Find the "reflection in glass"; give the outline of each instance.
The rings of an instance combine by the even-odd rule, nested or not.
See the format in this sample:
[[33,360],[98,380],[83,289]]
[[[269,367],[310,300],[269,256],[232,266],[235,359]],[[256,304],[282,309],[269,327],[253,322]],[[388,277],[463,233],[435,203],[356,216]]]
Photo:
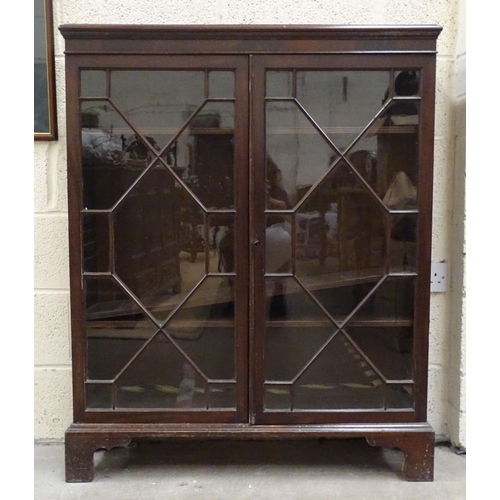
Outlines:
[[[381,319],[377,321],[371,320],[371,324],[381,326],[352,326],[346,327],[346,331],[370,360],[385,377],[390,380],[408,380],[412,379],[413,352],[413,331],[412,327],[402,327],[392,326],[398,324],[397,320],[389,321],[386,317],[385,321]],[[362,323],[354,318],[352,321],[353,325]],[[370,321],[365,319],[366,324],[369,325]],[[399,323],[404,324],[403,319]]]
[[390,71],[297,71],[297,98],[300,103],[339,149],[343,152],[362,131],[381,109],[383,97],[389,85]]
[[106,80],[106,72],[99,70],[85,70],[80,72],[81,82],[81,91],[80,93],[81,97],[107,97]]
[[[317,274],[319,279],[326,280],[329,273],[336,282],[350,279],[375,278],[380,277],[384,263],[385,247],[385,215],[381,206],[345,162],[341,161],[326,177],[320,186],[301,205],[296,216],[297,234],[296,251],[297,259],[297,275],[313,279]],[[339,272],[343,272],[342,277],[333,275]],[[303,191],[307,192],[310,188],[306,186]]]
[[208,209],[215,209],[230,208],[234,206],[234,191],[233,187],[234,165],[234,102],[208,102],[197,114],[192,116],[189,125],[164,153],[162,157],[184,181],[191,191],[203,204]]
[[349,320],[344,329],[368,358],[388,380],[408,380],[413,378],[413,322],[415,290],[414,278],[387,277],[374,291]]
[[180,252],[180,262],[183,285],[183,289],[190,290],[195,286],[206,272],[206,268],[205,264],[207,248],[206,231],[206,215],[199,205],[190,194],[176,182],[175,194],[177,215],[176,213],[177,232],[178,230],[177,240]]
[[414,96],[419,95],[420,91],[420,72],[415,70],[404,70],[402,71],[395,71],[394,74],[395,78],[394,83],[394,92],[396,96],[405,97]]
[[279,410],[290,411],[291,407],[291,398],[290,393],[291,385],[277,384],[274,385],[270,384],[265,384],[264,406],[265,410]]
[[85,386],[86,399],[87,403],[87,408],[92,409],[102,408],[105,409],[111,409],[113,406],[113,388],[112,384],[99,384],[87,383]]
[[[131,273],[137,279],[130,284],[146,309],[159,320],[169,318],[163,329],[165,336],[121,286],[110,277],[86,278],[87,330],[88,357],[87,376],[89,380],[115,381],[117,407],[144,408],[207,408],[235,408],[234,389],[231,383],[235,378],[234,355],[234,295],[231,277],[209,277],[196,286],[204,273],[204,262],[191,263],[187,257],[181,275],[183,279],[180,291],[164,290],[162,285],[168,283],[167,279],[158,282],[158,287],[144,288],[143,293],[137,293],[143,283],[156,283],[151,280],[151,271],[161,272],[162,262],[149,253],[149,257],[139,255],[143,260],[142,266],[128,270],[126,266],[117,268],[117,272],[128,287],[128,282],[120,274]],[[94,407],[102,407],[104,398],[101,388],[96,387],[86,401]],[[205,391],[205,381],[210,380],[226,381],[227,388],[215,386],[209,403]],[[179,272],[179,262],[170,263],[174,271]],[[148,262],[152,268],[150,273],[138,271],[149,271],[143,262]],[[121,225],[118,217],[115,227],[119,231]],[[121,233],[118,242],[127,236]],[[144,245],[148,244],[148,238],[143,238]]]
[[162,149],[197,108],[203,103],[205,97],[205,71],[142,71],[138,70],[128,71],[116,70],[111,72],[111,97],[113,101],[132,124],[136,130],[145,136],[151,137]]
[[274,276],[266,278],[266,293],[268,318],[271,322],[266,323],[268,328],[274,328],[273,321],[277,320],[280,324],[284,321],[287,321],[287,325],[300,324],[305,325],[312,321],[316,324],[331,325],[331,322],[322,310],[320,305],[304,290],[296,279],[289,277]]
[[157,327],[118,284],[112,278],[102,277],[98,278],[86,278],[85,282],[86,312],[86,329],[88,356],[87,365],[87,379],[92,380],[113,380],[130,360],[144,343],[156,333]]
[[386,391],[386,407],[389,409],[413,409],[413,385],[405,384],[406,385],[392,384],[388,384]]
[[[298,200],[298,193],[306,186],[310,186],[323,176],[338,157],[335,150],[307,118],[294,102],[266,102],[266,146],[268,155],[267,174],[269,182],[277,184],[281,193],[285,192],[289,203],[292,207]],[[283,209],[276,206],[268,200],[267,209]],[[276,171],[279,175],[276,181]]]
[[162,333],[158,333],[148,344],[142,347],[138,354],[120,375],[116,382],[117,390],[117,407],[144,408],[166,408],[189,409],[206,408],[205,382],[202,376],[196,371],[194,367]]
[[86,272],[111,272],[110,263],[109,214],[93,214],[84,214],[82,223],[83,229],[82,235],[83,241],[83,270]]
[[[234,300],[235,260],[234,237],[236,219],[233,200],[234,101],[205,101],[205,92],[230,99],[234,94],[234,72],[214,71],[208,73],[208,88],[204,71],[111,71],[111,96],[116,110],[104,96],[107,75],[99,71],[87,71],[82,74],[82,92],[94,99],[82,101],[82,126],[84,203],[82,216],[84,273],[101,272],[115,275],[85,278],[87,348],[88,408],[153,408],[198,410],[235,408],[235,313]],[[207,277],[207,273],[226,273],[225,277]],[[225,209],[217,214],[213,209]]]
[[340,331],[312,362],[295,383],[295,409],[375,409],[383,407],[383,383],[373,370],[366,364]]
[[417,200],[418,156],[418,128],[419,118],[418,114],[419,104],[417,100],[406,100],[402,101],[393,101],[387,108],[370,126],[349,152],[349,158],[357,170],[371,186],[390,210],[415,209]]
[[359,308],[354,316],[348,323],[349,325],[361,318],[388,322],[390,318],[394,322],[403,321],[404,326],[411,326],[411,320],[414,310],[414,278],[402,277],[394,277],[388,276],[374,291],[366,302]]
[[222,380],[229,380],[234,379],[234,294],[229,278],[221,278],[209,277],[202,283],[183,305],[166,323],[165,329],[183,350],[209,379]]
[[390,241],[388,245],[388,249],[390,268],[391,272],[405,273],[416,272],[417,268],[417,232],[418,214],[391,214],[390,219]]
[[352,280],[351,284],[347,278],[344,283],[339,283],[333,286],[316,286],[313,295],[335,320],[340,325],[368,295],[376,285],[379,277],[375,276],[376,277],[357,280]]
[[234,97],[234,72],[230,71],[209,71],[209,98],[229,98]]
[[[188,192],[180,186],[164,165],[158,163],[145,174],[113,212],[113,258],[117,276],[159,322],[169,319],[163,328],[173,341],[161,333],[155,336],[158,329],[126,292],[110,278],[87,279],[88,333],[88,377],[94,380],[112,380],[116,379],[116,403],[118,407],[145,408],[199,408],[235,408],[234,389],[225,388],[207,402],[205,379],[234,381],[234,302],[232,277],[206,278],[206,254],[211,255],[205,244],[205,224],[209,219]],[[224,215],[234,221],[234,214],[211,214],[212,223],[229,223],[216,218]],[[89,221],[107,220],[109,214],[88,214]],[[170,367],[164,371],[156,363]]]
[[[274,161],[270,155],[268,154],[266,164],[266,174],[267,190],[266,205],[268,209],[275,210],[288,210],[292,208],[288,193],[283,187],[283,173],[276,163]],[[284,221],[283,217],[279,218]]]
[[208,271],[211,273],[231,273],[235,272],[235,249],[234,245],[235,241],[235,214],[219,213],[217,214],[212,214],[208,216],[209,234],[209,260]]
[[291,270],[292,246],[291,227],[288,217],[278,214],[274,214],[266,216],[265,249],[265,265],[266,273],[278,274],[289,273]]
[[314,325],[306,325],[306,321],[294,320],[268,322],[265,349],[265,380],[270,383],[274,381],[285,382],[291,382],[297,377],[327,340],[331,337],[337,329],[317,314]]
[[133,131],[114,108],[106,100],[100,101],[84,101],[81,105],[83,192],[83,205],[85,209],[111,209],[147,166],[149,149],[141,140],[137,139],[138,146],[145,154],[139,157],[127,149],[124,142],[125,138],[133,138],[135,135]]
[[[416,270],[418,133],[419,107],[419,73],[409,71],[297,71],[295,82],[291,71],[266,73],[266,161],[267,199],[265,217],[266,233],[266,314],[264,407],[276,411],[412,408],[414,284]],[[283,260],[275,265],[269,255],[274,246],[280,250],[275,254]],[[391,74],[396,76],[394,84],[390,82]]]
[[228,384],[216,383],[218,384],[211,383],[209,386],[209,409],[215,409],[234,410],[236,406],[235,388],[235,384]]
[[266,97],[292,97],[292,72],[288,71],[266,71]]
[[[182,222],[178,223],[178,218],[181,213],[179,197],[176,192],[172,175],[159,163],[147,173],[118,206],[114,213],[114,253],[116,274],[134,294],[160,319],[164,313],[165,305],[180,292],[182,276],[180,269],[180,230]],[[201,279],[203,269],[198,275]]]

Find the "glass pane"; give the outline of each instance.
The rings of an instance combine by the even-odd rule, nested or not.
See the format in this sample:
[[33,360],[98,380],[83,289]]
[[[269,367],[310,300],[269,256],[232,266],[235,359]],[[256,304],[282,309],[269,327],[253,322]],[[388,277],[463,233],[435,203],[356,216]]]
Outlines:
[[182,290],[190,291],[206,272],[205,261],[205,254],[207,247],[205,237],[206,233],[205,229],[206,217],[203,211],[188,192],[176,184],[177,213],[176,215],[178,235],[178,242],[180,253],[180,262],[183,285]]
[[267,163],[266,170],[269,193],[267,204],[267,209],[278,210],[289,208],[295,205],[304,188],[313,184],[324,175],[332,164],[338,157],[334,149],[293,102],[267,102],[266,107],[266,133]]
[[417,200],[418,158],[418,144],[419,102],[411,99],[403,101],[393,101],[388,107],[372,124],[349,152],[348,157],[352,164],[371,186],[389,209],[399,210],[404,209],[415,209]]
[[107,97],[106,80],[106,71],[90,70],[81,71],[81,97]]
[[[302,206],[295,217],[296,234],[295,247],[296,256],[295,269],[297,274],[311,290],[328,288],[328,284],[335,287],[362,282],[375,284],[386,271],[392,273],[415,273],[417,269],[417,214],[393,214],[389,216],[382,213],[378,204],[354,207],[353,202],[344,192],[342,202],[333,201],[330,193],[317,194]],[[314,210],[314,206],[324,202],[329,203],[328,210]],[[357,223],[353,220],[357,213]],[[357,230],[356,224],[361,224]]]
[[186,359],[163,334],[158,333],[151,342],[142,348],[138,355],[120,376],[116,383],[117,389],[117,407],[138,408],[162,408],[195,409],[206,408],[205,382],[201,376]]
[[134,137],[133,131],[114,108],[106,101],[83,101],[81,105],[83,188],[83,208],[88,209],[111,209],[114,205],[145,169],[148,163],[147,146],[139,139],[135,140],[145,154],[139,158],[127,149],[127,138]]
[[[370,137],[362,137],[355,145],[347,157],[351,165],[357,172],[375,191],[381,198],[382,196],[377,191],[377,182],[376,184],[378,170],[376,141]],[[364,149],[360,149],[360,147],[369,147],[371,150]]]
[[296,272],[309,289],[331,295],[332,304],[337,304],[338,298],[343,302],[348,300],[343,291],[337,288],[366,283],[373,286],[384,273],[386,246],[386,219],[383,209],[345,162],[341,161],[327,176],[322,184],[300,205],[296,218]]
[[234,97],[234,72],[230,71],[209,71],[209,98],[229,98]]
[[235,378],[234,367],[234,294],[231,284],[227,278],[220,278],[210,277],[205,280],[181,307],[166,323],[165,329],[199,369],[208,379],[219,380],[231,380]]
[[[352,321],[352,325],[375,325],[373,326],[351,326],[344,328],[368,358],[388,380],[411,380],[413,371],[413,327],[398,327],[398,322],[394,320],[372,320],[361,318]],[[360,358],[360,363],[364,362]]]
[[235,389],[235,384],[228,385],[222,384],[209,384],[209,409],[230,410],[234,410],[236,406]]
[[[118,206],[114,214],[114,254],[116,274],[144,304],[152,312],[159,318],[163,317],[167,302],[181,291],[182,278],[180,256],[181,247],[179,217],[182,217],[178,192],[175,188],[173,176],[160,163],[150,170]],[[200,278],[203,274],[203,269],[198,273]]]
[[315,297],[325,308],[338,324],[341,324],[372,290],[378,281],[377,279],[364,279],[351,284],[347,283],[343,285],[337,284],[336,285],[326,284],[323,287],[317,286],[313,293]]
[[415,290],[415,278],[401,278],[387,277],[373,292],[349,320],[344,328],[361,349],[387,379],[398,380],[405,380],[412,379],[413,367],[413,325]]
[[390,240],[388,244],[388,249],[391,272],[404,273],[417,272],[417,232],[418,214],[410,214],[400,215],[392,214],[390,217]]
[[234,172],[234,102],[208,102],[196,115],[192,116],[188,127],[163,154],[162,157],[184,181],[189,188],[208,209],[215,209],[230,208],[234,206],[233,176]]
[[392,409],[413,409],[413,385],[396,385],[388,384],[386,391],[386,404],[387,408]]
[[335,409],[378,409],[383,407],[383,383],[372,370],[356,357],[356,351],[340,331],[335,337],[322,351],[295,383],[295,394],[294,409],[300,410]]
[[[82,77],[82,92],[94,98],[82,102],[84,209],[111,210],[107,213],[82,213],[84,272],[116,272],[116,280],[111,277],[87,278],[85,283],[88,345],[87,373],[89,380],[110,381],[103,393],[103,384],[90,384],[86,401],[92,407],[194,409],[235,409],[235,312],[233,287],[235,276],[207,277],[207,272],[234,273],[234,244],[232,239],[235,223],[233,184],[234,156],[234,101],[205,102],[206,97],[231,99],[234,95],[234,71],[210,71],[206,88],[206,71],[126,71],[112,70],[110,84],[112,105],[105,98],[106,72],[86,72]],[[209,209],[227,209],[227,214],[205,213],[202,203]]]
[[110,263],[109,214],[83,214],[83,229],[82,233],[83,243],[83,270],[86,272],[111,272]]
[[292,248],[291,225],[289,221],[289,217],[276,214],[266,216],[266,235],[265,239],[266,273],[289,273],[291,269]]
[[276,410],[291,411],[291,398],[290,393],[291,385],[277,385],[265,384],[264,406],[266,410]]
[[86,384],[85,387],[87,406],[87,408],[92,409],[112,409],[113,403],[112,395],[113,389],[112,384]]
[[402,71],[395,71],[394,76],[395,76],[394,85],[394,92],[396,96],[402,96],[406,97],[420,95],[420,72],[415,70],[404,70]]
[[390,71],[297,71],[297,99],[305,109],[339,149],[344,151],[376,115],[380,111],[385,93],[389,85]]
[[[306,366],[322,346],[337,330],[335,326],[320,308],[293,278],[266,278],[266,287],[267,305],[266,309],[265,366],[265,380],[270,383],[274,381],[291,382]],[[283,393],[278,397],[266,384],[266,404],[277,409],[277,405],[285,406],[285,410],[290,407],[289,390],[281,386],[273,389],[286,389],[288,396],[285,404]]]
[[[288,210],[292,208],[289,193],[283,188],[283,173],[271,157],[268,154],[266,169],[267,193],[266,205],[269,210]],[[290,181],[291,177],[291,172],[288,171],[288,176],[287,180]],[[292,187],[292,193],[294,192]],[[281,218],[279,219],[283,220],[285,219]],[[290,190],[290,185],[288,187]]]
[[291,71],[266,71],[266,97],[292,97],[292,83],[293,79]]
[[208,216],[210,256],[209,259],[209,273],[231,273],[235,272],[235,250],[234,246],[235,216],[232,214],[213,214]]
[[415,283],[415,278],[399,277],[391,277],[389,276],[376,288],[365,303],[358,309],[356,313],[347,324],[350,325],[352,321],[359,319],[369,319],[398,322],[399,321],[405,321],[408,323],[403,326],[411,326],[414,311]]
[[333,325],[331,326],[320,318],[313,324],[306,325],[302,320],[302,324],[298,321],[275,321],[268,325],[265,350],[265,381],[269,383],[276,382],[292,382],[294,378],[298,376],[324,344],[337,330]]
[[142,71],[138,70],[130,71],[120,71],[111,71],[111,97],[136,130],[148,138],[152,144],[157,144],[161,149],[176,134],[184,123],[203,102],[205,97],[205,83],[204,71]]
[[86,278],[85,283],[86,311],[86,329],[88,357],[87,362],[87,380],[113,380],[132,358],[144,343],[155,334],[157,328],[123,289],[111,278]]
[[272,320],[266,324],[268,328],[273,328],[280,325],[275,325],[272,321],[277,320],[280,324],[286,319],[287,323],[285,326],[294,324],[300,326],[304,326],[312,322],[318,325],[332,325],[331,321],[314,299],[309,296],[294,278],[278,277],[270,277],[266,279],[266,294],[268,320]]
[[[419,117],[419,73],[408,71],[318,71],[296,71],[295,83],[292,71],[266,72],[266,211],[263,215],[266,228],[266,273],[278,275],[266,278],[266,314],[264,407],[270,411],[411,408],[412,400],[414,278],[390,277],[396,273],[416,274],[418,132]],[[296,278],[281,276],[292,272]]]

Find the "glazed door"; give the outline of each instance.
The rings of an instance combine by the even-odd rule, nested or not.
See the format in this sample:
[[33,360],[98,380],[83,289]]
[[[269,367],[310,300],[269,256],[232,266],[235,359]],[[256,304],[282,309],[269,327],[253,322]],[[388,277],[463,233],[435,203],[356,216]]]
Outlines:
[[428,261],[430,234],[430,179],[422,178],[420,166],[432,150],[422,131],[432,128],[432,105],[422,106],[434,82],[422,85],[427,59],[416,55],[410,67],[407,57],[342,56],[152,56],[94,57],[75,57],[68,69],[68,102],[79,102],[79,108],[68,121],[68,136],[82,138],[69,152],[70,216],[73,268],[82,271],[72,276],[74,318],[75,414],[83,421],[250,423],[254,424],[410,421],[425,413],[426,364],[414,361],[427,355],[425,315],[414,317],[415,308],[427,311],[428,292],[419,263]]
[[85,342],[75,342],[75,351],[83,350],[85,362],[76,368],[77,413],[87,421],[168,422],[247,422],[248,414],[248,57],[132,57],[113,58],[103,57],[80,58],[67,73],[75,79],[68,86],[69,97],[78,91],[79,111],[68,124],[80,131],[79,153],[70,159],[70,184],[75,187],[70,201],[72,213],[77,213],[79,230],[72,233],[73,242],[83,249],[75,258],[81,265],[81,280],[75,279],[82,320],[76,326]]
[[411,67],[399,57],[349,56],[255,56],[252,61],[252,140],[251,229],[254,241],[252,255],[253,336],[251,345],[252,373],[252,421],[263,424],[407,421],[415,418],[415,407],[426,378],[415,364],[415,352],[425,353],[425,325],[413,317],[419,289],[419,235],[426,234],[419,222],[429,193],[419,175],[419,163],[424,157],[424,145],[419,139],[420,132],[433,123],[421,112],[425,91],[420,82],[425,60],[417,58]]

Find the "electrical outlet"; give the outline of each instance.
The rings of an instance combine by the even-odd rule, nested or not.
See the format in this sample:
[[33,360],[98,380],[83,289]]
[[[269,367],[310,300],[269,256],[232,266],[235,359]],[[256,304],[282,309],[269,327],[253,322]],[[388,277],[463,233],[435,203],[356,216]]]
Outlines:
[[435,262],[431,264],[431,269],[430,292],[446,292],[447,286],[447,263]]

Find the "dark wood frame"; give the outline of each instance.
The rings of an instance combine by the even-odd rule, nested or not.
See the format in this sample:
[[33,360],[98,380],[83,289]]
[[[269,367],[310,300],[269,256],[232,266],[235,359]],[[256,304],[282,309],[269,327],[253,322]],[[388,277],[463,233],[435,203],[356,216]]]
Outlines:
[[[57,140],[58,136],[57,125],[56,94],[55,62],[54,47],[54,38],[53,17],[52,0],[43,0],[45,12],[45,41],[46,49],[47,71],[47,89],[48,115],[49,127],[46,132],[34,132],[34,140],[38,141],[41,140],[48,141]],[[35,103],[38,97],[35,94]]]
[[[253,321],[251,344],[256,352],[253,370],[254,388],[251,392],[254,396],[255,420],[263,424],[308,424],[346,422],[375,422],[386,423],[391,421],[408,422],[416,420],[425,421],[427,411],[427,365],[421,361],[428,358],[428,336],[430,284],[430,248],[432,204],[432,177],[426,168],[419,168],[419,202],[418,253],[419,271],[416,280],[417,313],[414,318],[415,328],[414,365],[413,370],[415,382],[415,408],[411,411],[364,411],[306,412],[294,411],[293,415],[287,414],[266,413],[262,407],[263,396],[262,391],[263,387],[265,328],[263,315],[256,313]],[[434,128],[434,83],[435,61],[432,55],[415,54],[410,57],[400,54],[387,54],[382,58],[374,58],[368,54],[302,55],[285,56],[261,55],[253,58],[252,69],[254,96],[252,106],[252,147],[251,156],[253,160],[251,190],[255,213],[263,214],[265,204],[264,193],[259,187],[265,184],[265,157],[264,106],[264,88],[256,83],[264,80],[265,68],[284,69],[292,67],[298,69],[325,69],[330,68],[350,70],[391,69],[419,68],[426,86],[422,91],[421,105],[422,111],[419,126],[419,165],[432,165],[432,158],[428,156],[430,146],[425,138]],[[258,303],[252,311],[265,311],[263,274],[258,270],[263,268],[263,252],[255,247],[251,262],[253,266],[251,295]],[[253,240],[264,241],[265,235],[264,218],[256,216],[249,226],[254,229]]]
[[[71,298],[72,316],[71,320],[73,340],[72,344],[73,370],[73,408],[75,421],[88,422],[103,422],[118,421],[139,423],[193,421],[197,423],[219,421],[230,423],[246,421],[248,402],[246,391],[248,373],[248,313],[239,305],[235,311],[238,326],[235,341],[235,359],[238,381],[236,411],[222,411],[206,413],[176,411],[174,415],[167,412],[123,411],[106,412],[86,409],[85,402],[86,357],[84,296],[82,286],[82,237],[80,228],[83,203],[82,199],[81,150],[79,113],[79,67],[108,68],[116,64],[115,57],[105,55],[91,56],[83,55],[75,59],[68,59],[66,68],[67,88],[67,102],[78,103],[75,109],[68,110],[67,135],[75,138],[68,150],[68,164],[70,263]],[[241,218],[236,243],[240,248],[236,265],[236,293],[240,298],[239,304],[248,302],[248,289],[245,285],[248,280],[248,249],[245,243],[248,230],[248,192],[241,189],[246,183],[248,175],[248,136],[244,132],[247,126],[248,93],[246,86],[248,79],[248,67],[245,60],[240,57],[216,57],[210,60],[197,56],[185,57],[165,55],[144,58],[131,55],[120,59],[119,68],[150,69],[158,68],[181,69],[207,69],[209,64],[221,69],[236,69],[235,106],[235,162],[242,167],[235,174],[235,197],[237,204],[237,212]]]
[[[68,149],[70,260],[74,389],[74,422],[66,432],[66,477],[69,482],[91,481],[93,476],[92,453],[98,449],[125,445],[136,439],[196,438],[201,439],[291,439],[364,437],[372,445],[397,447],[405,452],[404,476],[407,480],[432,481],[434,432],[427,422],[427,374],[432,205],[432,178],[436,40],[441,28],[436,26],[396,26],[382,27],[360,26],[116,26],[72,25],[59,27],[66,41],[67,109]],[[294,419],[267,420],[256,402],[258,398],[259,361],[254,364],[251,360],[261,358],[263,340],[258,315],[248,317],[248,341],[239,341],[239,360],[246,359],[254,368],[249,370],[249,394],[257,394],[243,403],[244,396],[240,393],[241,409],[236,418],[219,414],[217,419],[193,418],[177,413],[176,419],[166,418],[164,412],[126,412],[86,411],[84,404],[85,340],[82,319],[80,232],[81,185],[79,136],[78,85],[79,69],[83,67],[122,67],[129,60],[136,67],[153,65],[167,57],[178,57],[180,65],[192,66],[198,56],[223,57],[234,55],[249,57],[252,73],[262,71],[267,58],[277,54],[285,61],[289,55],[305,67],[325,61],[341,61],[345,67],[418,67],[422,73],[422,107],[419,126],[420,137],[419,154],[419,276],[417,286],[415,358],[415,411],[411,412],[340,412],[332,419],[331,413],[298,414]],[[241,259],[250,265],[250,288],[242,286],[239,291],[248,302],[250,311],[263,307],[263,295],[259,275],[263,256],[259,243],[263,235],[262,222],[258,220],[258,207],[264,207],[263,192],[255,187],[263,185],[263,136],[258,124],[263,112],[256,103],[262,90],[253,89],[255,100],[249,114],[250,123],[248,141],[242,141],[236,151],[237,163],[249,166],[255,175],[248,180],[246,167],[239,172],[237,195],[255,209],[248,211],[248,238],[240,235],[239,247],[243,254]],[[236,90],[242,94],[246,91],[242,82]],[[246,127],[245,119],[241,113],[239,126]]]

